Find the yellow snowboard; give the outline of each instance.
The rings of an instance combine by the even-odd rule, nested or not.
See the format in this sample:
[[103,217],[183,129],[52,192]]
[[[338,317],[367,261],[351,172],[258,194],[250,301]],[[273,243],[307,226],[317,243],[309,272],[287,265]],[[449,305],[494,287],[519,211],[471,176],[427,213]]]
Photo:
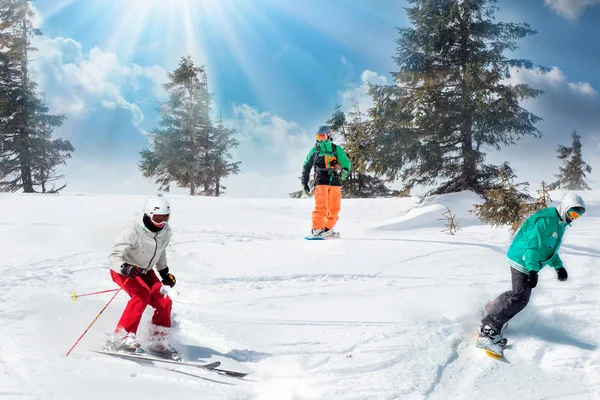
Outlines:
[[486,337],[482,337],[478,335],[477,338],[476,347],[480,348],[484,350],[488,356],[498,360],[504,358],[503,352],[503,348],[498,344],[492,343],[490,339]]

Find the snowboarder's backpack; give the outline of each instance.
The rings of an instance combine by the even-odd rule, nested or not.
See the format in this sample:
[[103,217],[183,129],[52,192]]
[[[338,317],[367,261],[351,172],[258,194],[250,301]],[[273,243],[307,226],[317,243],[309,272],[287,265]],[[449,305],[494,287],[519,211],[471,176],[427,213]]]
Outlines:
[[332,150],[330,153],[327,149],[321,150],[320,143],[316,143],[315,162],[316,167],[316,161],[317,157],[323,157],[324,161],[325,169],[329,170],[332,169],[337,169],[339,165],[337,158],[337,146],[332,142],[331,145]]
[[[338,176],[340,167],[339,163],[337,159],[337,146],[331,142],[331,152],[326,149],[325,148],[322,152],[321,148],[320,143],[316,143],[316,150],[314,154],[314,179],[316,183],[319,172],[326,173],[329,177],[330,184],[334,178]],[[317,166],[317,160],[319,157],[323,157],[325,168]]]

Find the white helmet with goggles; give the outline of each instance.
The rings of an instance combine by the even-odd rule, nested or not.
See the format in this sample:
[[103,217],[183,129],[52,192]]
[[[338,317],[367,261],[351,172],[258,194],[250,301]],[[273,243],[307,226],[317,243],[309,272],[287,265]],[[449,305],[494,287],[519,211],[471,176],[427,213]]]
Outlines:
[[144,208],[144,212],[151,220],[154,225],[160,228],[164,227],[168,220],[170,215],[170,203],[169,199],[159,194],[154,196],[147,198]]

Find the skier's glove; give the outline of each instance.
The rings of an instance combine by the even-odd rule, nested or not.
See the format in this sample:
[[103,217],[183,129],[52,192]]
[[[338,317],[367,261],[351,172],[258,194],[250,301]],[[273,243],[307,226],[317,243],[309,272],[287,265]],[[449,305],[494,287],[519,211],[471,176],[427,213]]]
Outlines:
[[308,183],[304,183],[303,186],[303,192],[307,195],[305,196],[310,196],[310,191],[311,193]]
[[343,169],[341,175],[341,180],[344,181],[348,178],[349,172],[347,169]]
[[165,285],[172,287],[176,284],[176,281],[175,276],[169,273],[169,268],[167,267],[162,270],[159,271],[160,277],[161,275],[162,280],[161,282]]
[[537,286],[538,280],[538,272],[536,271],[530,271],[529,274],[529,280],[528,284],[530,288],[534,288]]
[[560,268],[556,270],[558,276],[558,280],[561,281],[565,281],[568,279],[568,275],[567,270],[563,267]]
[[142,274],[142,270],[138,267],[137,266],[126,263],[125,263],[121,265],[121,274],[125,276],[130,278],[134,278],[141,275]]

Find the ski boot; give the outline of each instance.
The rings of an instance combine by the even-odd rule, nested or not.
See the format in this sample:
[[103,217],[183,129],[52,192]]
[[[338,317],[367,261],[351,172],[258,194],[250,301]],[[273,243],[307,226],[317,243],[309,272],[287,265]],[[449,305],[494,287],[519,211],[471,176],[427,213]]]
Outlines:
[[146,350],[148,354],[167,359],[178,361],[184,361],[184,358],[178,353],[176,349],[167,344],[159,343],[155,343],[147,346]]
[[507,343],[507,339],[503,337],[501,332],[494,328],[488,325],[481,325],[479,332],[479,338],[488,338],[492,344],[500,346],[502,348],[506,347]]
[[325,231],[322,229],[313,229],[312,228],[310,237],[311,236],[314,238],[323,238],[324,236]]
[[333,229],[325,228],[325,229],[322,234],[323,238],[339,238],[340,235],[339,232],[334,231]]
[[117,352],[123,352],[133,354],[145,354],[145,350],[142,348],[141,344],[137,341],[135,333],[123,333],[119,334],[115,334],[112,340],[108,341],[106,347],[105,345],[105,350]]

